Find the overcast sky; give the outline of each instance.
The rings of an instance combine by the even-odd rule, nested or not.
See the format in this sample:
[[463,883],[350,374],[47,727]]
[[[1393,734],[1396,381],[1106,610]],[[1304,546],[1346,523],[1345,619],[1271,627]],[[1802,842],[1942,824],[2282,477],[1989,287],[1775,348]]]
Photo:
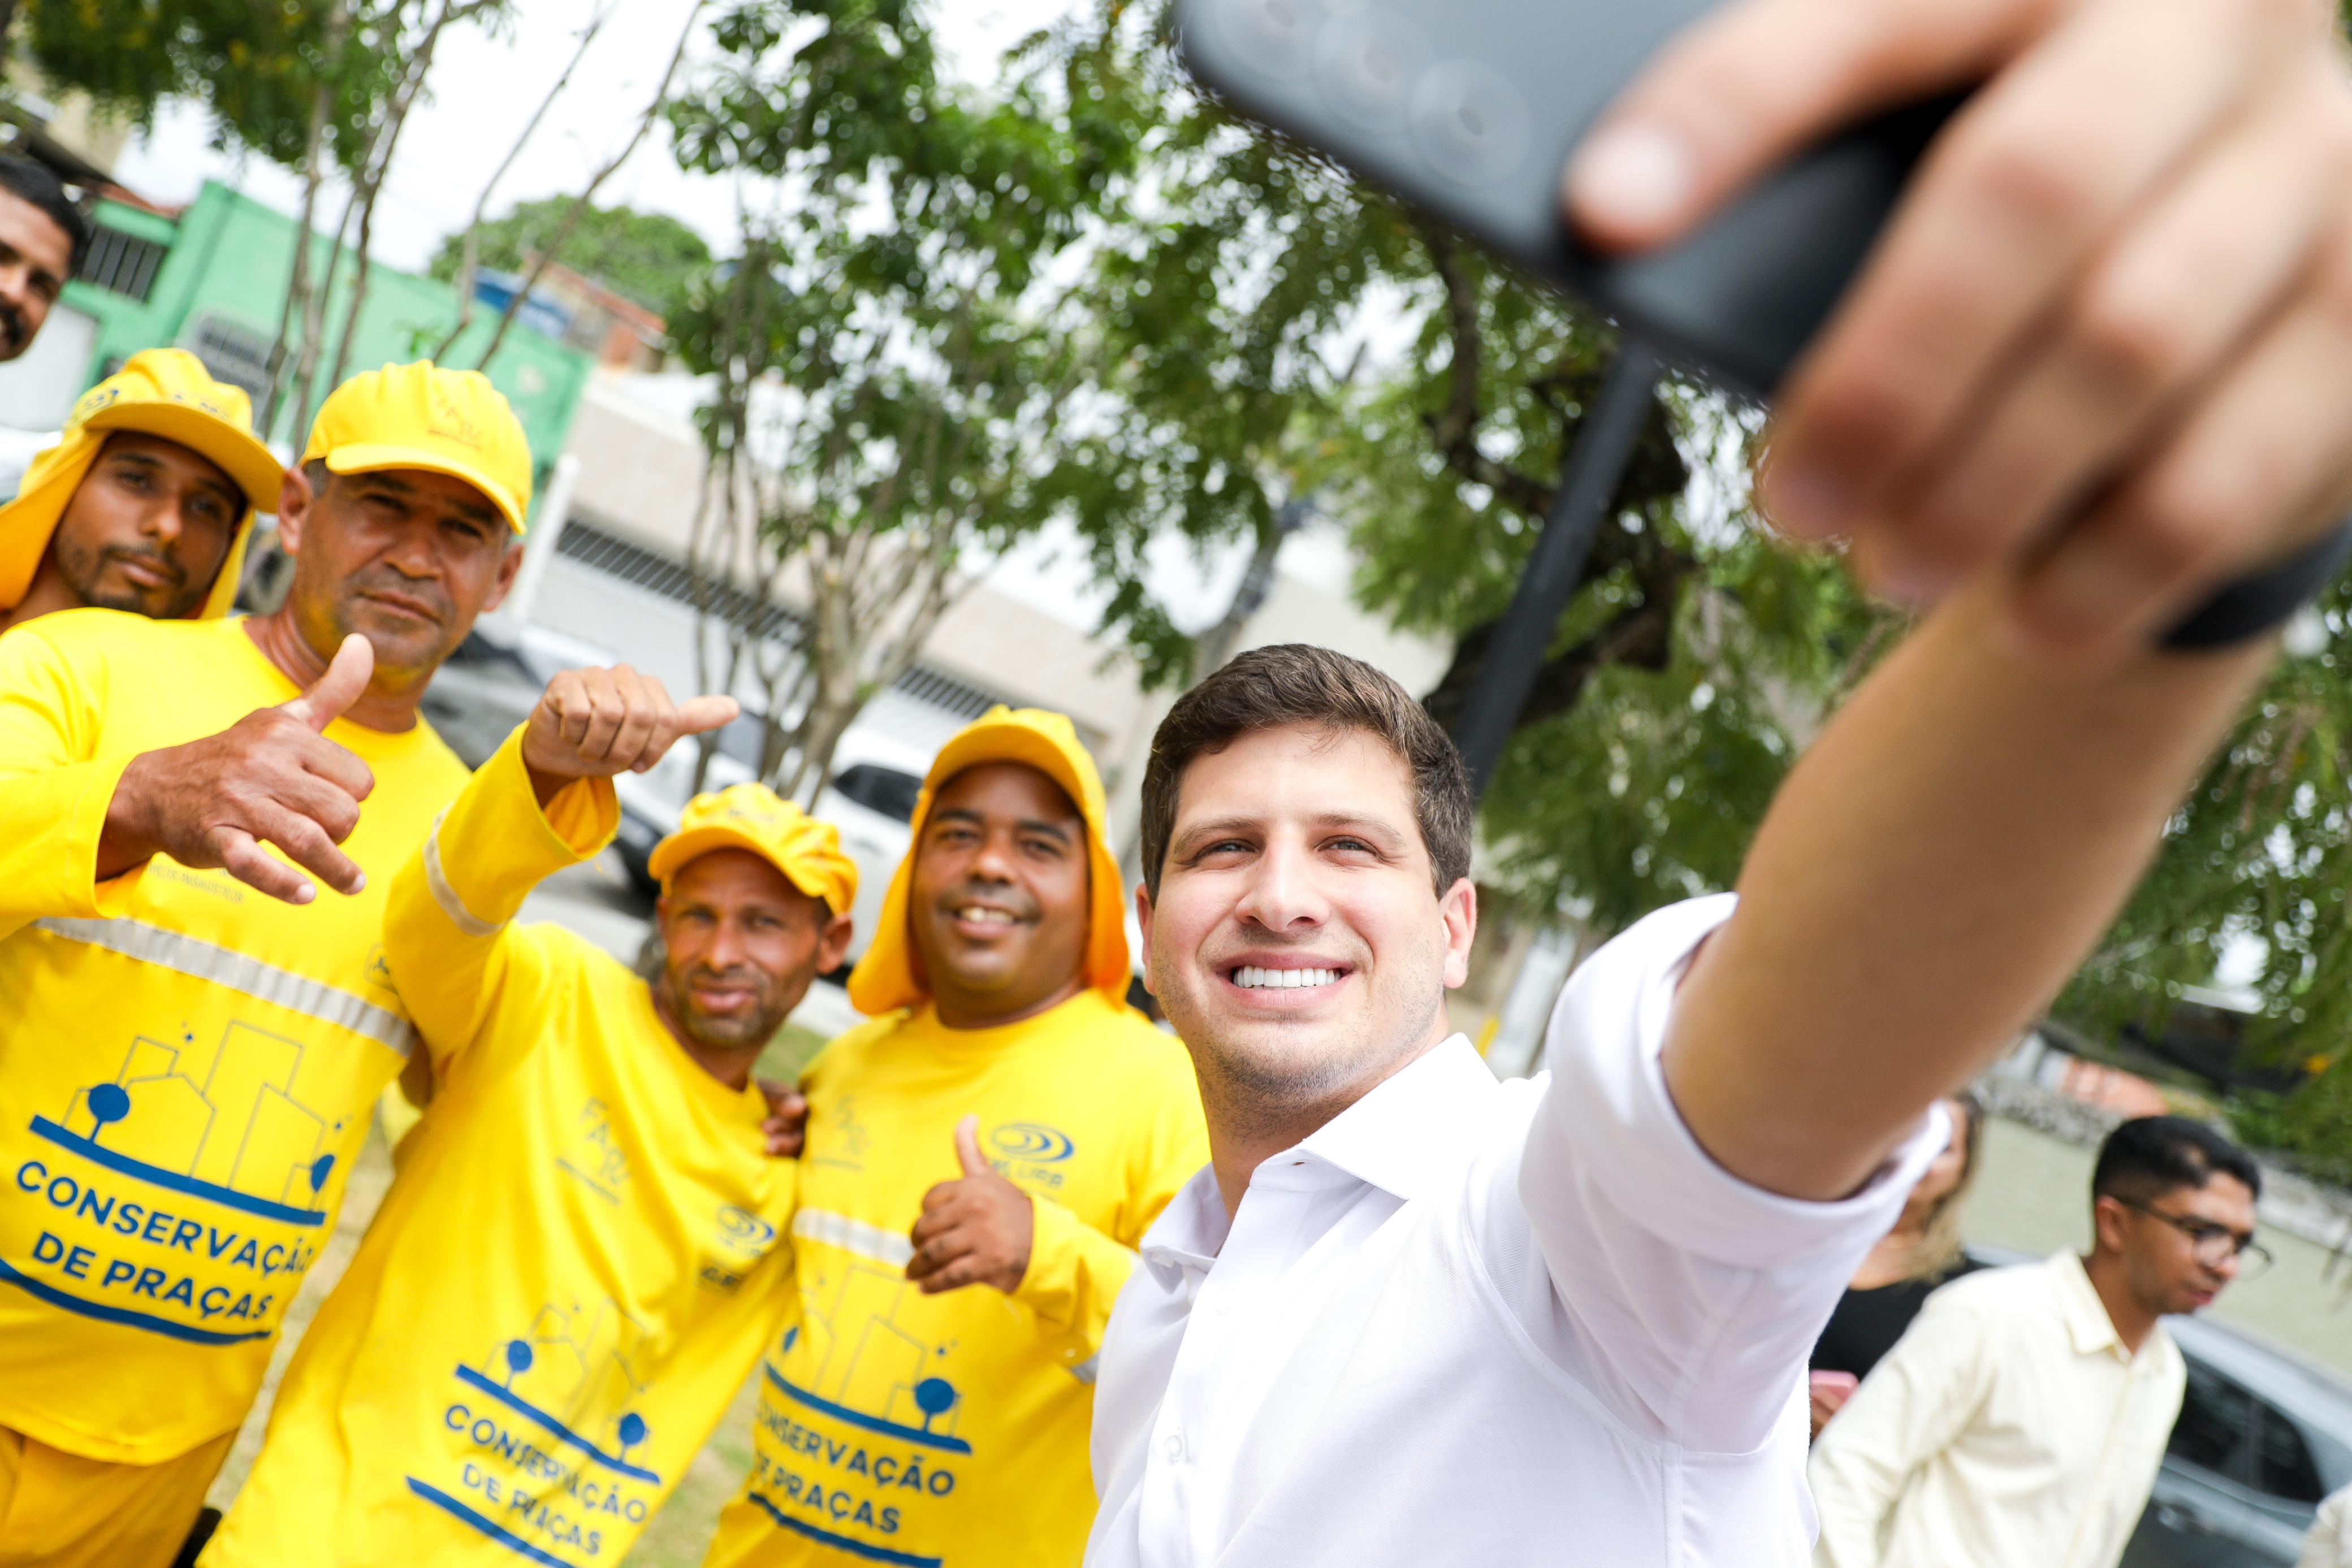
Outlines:
[[[375,252],[393,267],[420,270],[446,235],[463,227],[487,179],[573,51],[580,30],[603,5],[615,8],[567,89],[502,181],[490,206],[494,216],[518,200],[577,192],[597,166],[625,144],[669,57],[691,8],[690,0],[521,0],[516,23],[504,39],[469,29],[444,39],[429,82],[431,100],[413,113],[377,210]],[[208,175],[293,214],[299,208],[301,187],[293,173],[258,158],[245,160],[210,149],[211,125],[203,111],[182,102],[163,109],[151,133],[136,136],[117,164],[117,179],[132,191],[164,204],[191,202]],[[722,249],[733,232],[732,198],[727,182],[683,173],[673,163],[665,129],[658,127],[600,193],[598,201],[666,212],[693,225]],[[967,76],[986,78],[998,53],[1027,32],[1066,13],[1071,0],[953,0],[934,8],[941,38]],[[712,54],[706,37],[689,52],[688,64]],[[325,204],[324,223],[341,213],[340,196]]]

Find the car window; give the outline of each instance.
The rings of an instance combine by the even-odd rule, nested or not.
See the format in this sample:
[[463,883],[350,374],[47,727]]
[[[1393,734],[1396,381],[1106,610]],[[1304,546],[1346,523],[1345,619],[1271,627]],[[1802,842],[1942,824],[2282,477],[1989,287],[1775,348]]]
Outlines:
[[901,822],[911,822],[921,787],[920,778],[904,771],[873,764],[857,764],[845,769],[832,780],[832,789],[855,803]]
[[2326,1493],[2309,1448],[2297,1426],[2285,1414],[2265,1405],[2262,1407],[2261,1437],[2256,1450],[2255,1484],[2259,1490],[2269,1496],[2297,1503],[2317,1504]]
[[2187,1385],[2181,1410],[2167,1448],[2173,1458],[2215,1473],[2242,1479],[2244,1467],[2240,1460],[2255,1424],[2257,1401],[2239,1385],[2193,1360],[2187,1367]]

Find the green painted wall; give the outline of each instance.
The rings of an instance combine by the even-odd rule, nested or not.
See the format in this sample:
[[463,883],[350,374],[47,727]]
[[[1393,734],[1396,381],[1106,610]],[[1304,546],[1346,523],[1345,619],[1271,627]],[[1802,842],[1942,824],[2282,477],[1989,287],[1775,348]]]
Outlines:
[[[264,346],[274,339],[290,277],[298,225],[294,221],[216,183],[207,182],[198,198],[174,221],[111,204],[100,204],[100,224],[169,247],[144,302],[75,279],[66,289],[63,301],[98,319],[100,327],[88,382],[137,350],[164,345],[194,349],[207,329],[226,328],[257,337]],[[593,363],[589,356],[519,324],[509,331],[487,373],[515,408],[529,437],[541,483],[562,446]],[[450,286],[393,270],[377,263],[353,337],[347,374],[428,353],[457,319],[459,301]],[[346,251],[326,313],[327,344],[316,397],[323,397],[349,306],[354,257]],[[496,324],[493,312],[481,309],[443,362],[473,367]],[[290,398],[270,436],[297,451],[301,444]],[[324,274],[332,247],[331,239],[313,236],[313,277]]]

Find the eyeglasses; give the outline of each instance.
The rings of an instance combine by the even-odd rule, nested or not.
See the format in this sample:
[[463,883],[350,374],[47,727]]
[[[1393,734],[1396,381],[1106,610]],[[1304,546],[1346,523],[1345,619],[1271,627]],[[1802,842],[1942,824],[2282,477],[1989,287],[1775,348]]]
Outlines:
[[2218,1269],[2234,1259],[2238,1264],[2237,1279],[2243,1281],[2262,1275],[2274,1261],[2273,1254],[2255,1241],[2251,1232],[2243,1235],[2216,1224],[2166,1213],[2146,1203],[2118,1197],[2116,1201],[2175,1228],[2189,1239],[2196,1260],[2209,1268]]

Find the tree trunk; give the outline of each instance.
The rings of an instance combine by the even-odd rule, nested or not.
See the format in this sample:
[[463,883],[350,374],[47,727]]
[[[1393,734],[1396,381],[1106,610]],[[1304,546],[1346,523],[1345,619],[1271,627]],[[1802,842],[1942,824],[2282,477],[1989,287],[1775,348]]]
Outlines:
[[363,168],[361,185],[354,194],[362,199],[353,283],[330,383],[330,391],[342,382],[350,364],[354,336],[368,293],[372,264],[373,214],[410,110],[428,74],[439,37],[460,10],[458,0],[446,0],[418,42],[411,64],[385,110],[385,119],[372,151],[376,154]]
[[476,368],[486,370],[509,331],[524,301],[569,238],[603,183],[631,156],[650,130],[666,100],[706,0],[695,0],[667,67],[634,133],[617,154],[599,168],[568,210],[551,242],[539,252],[532,266],[507,304],[489,341],[478,361]]
[[580,62],[613,12],[614,4],[607,4],[594,15],[582,33],[574,52],[501,162],[485,183],[464,235],[461,265],[457,285],[459,302],[458,319],[429,356],[436,361],[446,356],[473,319],[479,256],[479,234],[494,191],[537,130],[546,113],[568,84]]
[[274,428],[289,382],[289,335],[298,319],[308,328],[312,290],[311,272],[317,203],[324,180],[325,132],[335,98],[335,75],[341,66],[350,24],[347,0],[331,0],[324,26],[320,79],[315,87],[307,130],[303,168],[304,192],[291,275],[269,361],[270,383],[258,427],[265,439]]

